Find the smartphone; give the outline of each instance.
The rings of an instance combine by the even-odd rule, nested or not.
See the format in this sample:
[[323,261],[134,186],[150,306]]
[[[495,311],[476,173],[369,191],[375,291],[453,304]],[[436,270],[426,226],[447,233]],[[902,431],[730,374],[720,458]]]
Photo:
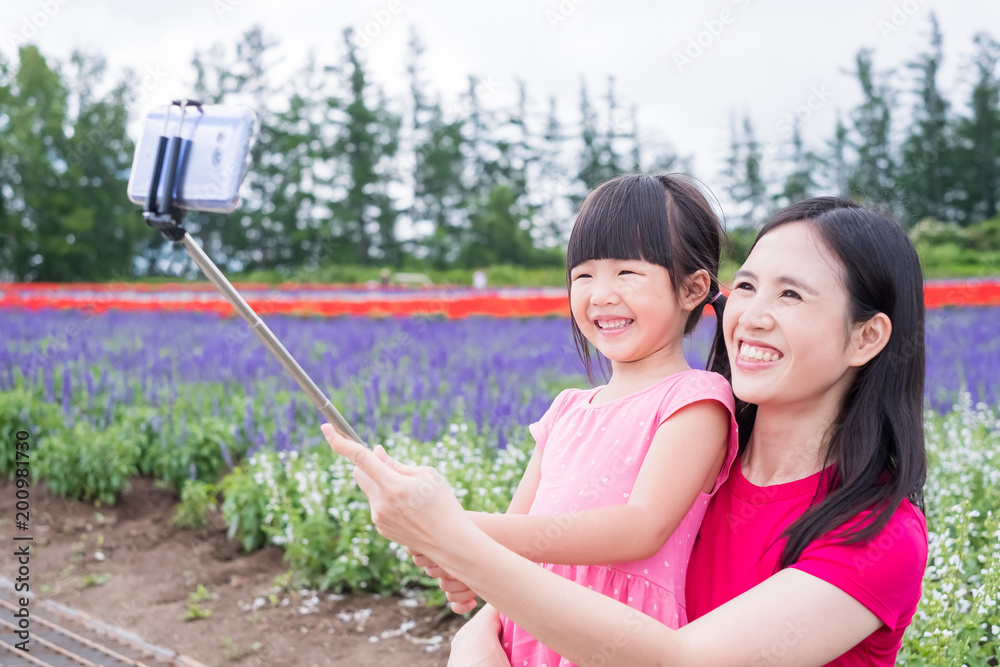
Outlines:
[[[182,140],[177,178],[174,184],[173,205],[183,209],[227,213],[235,209],[239,202],[239,191],[248,167],[251,143],[256,125],[256,116],[252,109],[244,106],[204,105],[200,107],[189,106],[184,109],[183,122],[179,106],[165,106],[154,109],[147,116],[135,153],[127,189],[128,197],[135,204],[146,205],[161,136],[179,136]],[[160,202],[167,179],[161,174],[156,200]]]

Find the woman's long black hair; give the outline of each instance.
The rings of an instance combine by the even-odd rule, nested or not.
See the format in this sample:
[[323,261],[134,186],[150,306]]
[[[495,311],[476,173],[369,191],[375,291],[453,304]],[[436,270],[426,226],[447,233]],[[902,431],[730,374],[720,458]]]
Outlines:
[[[795,562],[810,543],[864,511],[871,510],[866,521],[841,536],[848,542],[866,541],[882,530],[902,501],[908,498],[922,508],[926,466],[923,424],[923,402],[925,365],[923,282],[917,252],[896,221],[840,197],[816,197],[789,206],[776,213],[762,228],[754,243],[780,226],[793,222],[807,222],[816,228],[824,242],[842,264],[844,285],[849,297],[849,320],[854,324],[865,322],[881,311],[891,320],[891,333],[885,348],[859,369],[844,398],[840,412],[829,432],[826,463],[829,467],[827,494],[788,528],[780,566],[784,568]],[[757,408],[744,404],[738,415],[742,454],[752,429]]]
[[[603,183],[592,191],[582,204],[569,240],[567,255],[567,289],[571,290],[571,269],[583,262],[599,259],[640,260],[665,267],[668,271],[675,293],[679,294],[686,277],[704,268],[711,280],[708,296],[689,315],[684,328],[685,336],[694,330],[706,305],[711,304],[717,316],[716,334],[706,367],[730,379],[730,367],[722,329],[722,315],[726,299],[719,291],[718,274],[722,245],[727,237],[720,221],[708,200],[696,184],[683,174],[646,175],[642,174],[626,174]],[[591,383],[596,384],[589,343],[571,317],[574,339]],[[606,379],[611,365],[598,354],[599,366]]]

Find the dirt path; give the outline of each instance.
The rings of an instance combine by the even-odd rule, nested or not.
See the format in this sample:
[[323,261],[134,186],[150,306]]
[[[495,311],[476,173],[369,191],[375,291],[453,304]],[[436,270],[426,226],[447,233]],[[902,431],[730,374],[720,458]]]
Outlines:
[[[449,641],[462,620],[452,616],[439,620],[440,610],[424,608],[414,600],[366,595],[333,596],[309,591],[288,590],[275,584],[286,570],[276,546],[245,556],[226,540],[224,527],[218,525],[199,531],[178,531],[168,524],[178,498],[170,491],[157,488],[150,480],[140,479],[113,509],[53,497],[44,487],[31,489],[31,533],[35,540],[30,563],[31,591],[138,634],[148,642],[179,651],[208,665],[272,665],[368,667],[429,667],[446,665]],[[12,579],[17,573],[12,553],[14,487],[8,480],[0,480],[0,502],[6,508],[0,516],[0,541],[3,552],[0,574]],[[189,596],[202,585],[209,596],[191,607]],[[188,611],[211,611],[210,617],[185,622]]]

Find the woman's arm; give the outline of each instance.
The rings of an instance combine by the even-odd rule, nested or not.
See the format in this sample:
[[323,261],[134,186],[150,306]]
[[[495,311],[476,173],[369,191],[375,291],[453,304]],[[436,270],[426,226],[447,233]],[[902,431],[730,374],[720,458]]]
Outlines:
[[[553,515],[501,514],[473,513],[473,522],[494,540],[532,561],[573,565],[586,565],[643,560],[655,554],[671,536],[701,492],[714,486],[727,451],[730,416],[726,407],[715,400],[704,400],[686,406],[668,418],[656,431],[633,488],[624,504]],[[606,471],[611,476],[623,471]]]
[[435,556],[464,581],[472,581],[478,593],[541,642],[579,665],[674,665],[716,667],[743,665],[796,666],[825,665],[878,629],[882,623],[866,607],[830,583],[796,570],[784,570],[751,590],[676,632],[651,618],[616,601],[567,581],[497,546],[484,535],[470,536],[463,553],[439,553]]
[[322,429],[333,449],[357,465],[354,477],[370,499],[372,516],[380,534],[427,555],[542,642],[579,665],[701,665],[707,667],[756,664],[778,667],[822,665],[843,653],[880,627],[881,622],[864,606],[839,589],[811,575],[788,569],[678,631],[673,631],[641,613],[547,571],[496,543],[470,522],[444,479],[432,468],[385,464],[361,445],[336,434],[329,424]]

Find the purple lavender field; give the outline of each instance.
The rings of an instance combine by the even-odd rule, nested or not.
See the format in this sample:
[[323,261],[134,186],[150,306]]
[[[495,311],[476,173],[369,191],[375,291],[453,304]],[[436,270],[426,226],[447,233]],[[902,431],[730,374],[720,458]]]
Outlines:
[[[472,423],[502,447],[543,413],[552,397],[564,386],[587,386],[566,319],[378,319],[356,318],[314,319],[271,317],[269,326],[363,436],[383,438],[401,431],[421,440],[435,440],[455,422]],[[71,311],[0,311],[4,340],[0,347],[0,392],[21,385],[46,402],[60,404],[68,421],[83,419],[108,424],[117,405],[197,406],[231,423],[252,449],[272,442],[279,450],[316,440],[318,414],[240,320],[200,314],[114,312],[94,317]],[[1000,307],[930,310],[927,319],[927,404],[940,411],[948,410],[963,387],[970,391],[973,401],[997,405],[1000,371]],[[689,362],[702,366],[714,322],[706,320],[689,342]]]

